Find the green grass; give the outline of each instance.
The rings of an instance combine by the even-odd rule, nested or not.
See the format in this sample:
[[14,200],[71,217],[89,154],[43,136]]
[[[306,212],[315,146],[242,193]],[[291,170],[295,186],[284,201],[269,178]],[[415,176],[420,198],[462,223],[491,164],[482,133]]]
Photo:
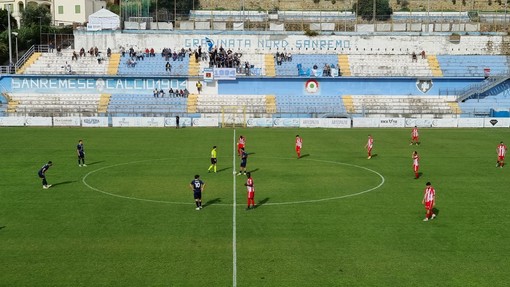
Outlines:
[[[501,140],[508,141],[510,133],[505,129],[420,129],[421,146],[409,146],[410,129],[245,129],[236,132],[247,136],[248,170],[253,170],[258,208],[245,212],[245,177],[236,177],[237,286],[505,286],[509,278],[510,260],[509,166],[502,169],[495,168],[496,146]],[[233,129],[145,129],[1,128],[0,133],[1,165],[0,200],[0,286],[233,286],[233,177]],[[422,194],[427,181],[431,181],[437,191],[438,218],[430,222],[423,222]],[[198,172],[206,184],[203,210],[195,211],[188,184]],[[49,159],[55,163],[46,175],[52,188],[44,191],[35,172]],[[88,167],[77,167],[75,149],[78,139],[84,139]],[[218,146],[219,170],[218,174],[208,174],[209,153],[213,144]],[[416,149],[420,152],[422,177],[414,181],[411,165],[411,152]],[[376,157],[367,161],[364,145],[368,133],[374,136]],[[303,137],[305,158],[295,159],[294,138],[297,133]],[[349,196],[378,186],[383,180],[377,173],[384,177],[384,185],[372,191],[354,196]]]

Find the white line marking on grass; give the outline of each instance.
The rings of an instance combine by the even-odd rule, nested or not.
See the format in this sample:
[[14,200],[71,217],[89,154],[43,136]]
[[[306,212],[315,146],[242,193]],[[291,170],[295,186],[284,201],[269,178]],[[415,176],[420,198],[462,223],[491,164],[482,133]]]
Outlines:
[[234,128],[233,139],[233,158],[232,165],[233,173],[232,171],[233,181],[233,202],[232,206],[233,214],[233,225],[232,234],[233,238],[232,242],[233,256],[233,287],[237,287],[237,254],[236,231],[236,209],[237,205],[236,200],[236,151],[237,153],[236,144],[236,131]]
[[[376,186],[360,192],[334,197],[310,200],[283,202],[265,203],[264,206],[287,205],[321,202],[335,200],[357,196],[373,191],[381,187],[385,182],[384,176],[378,172],[369,168],[353,164],[332,161],[315,159],[299,159],[303,161],[312,161],[328,163],[340,165],[350,166],[350,167],[363,169],[375,174],[381,179],[381,182]],[[92,174],[102,170],[114,167],[138,163],[155,161],[173,159],[177,158],[165,158],[163,159],[152,159],[135,161],[117,164],[100,168],[89,172],[82,178],[82,182],[89,188],[95,191],[111,196],[125,199],[134,200],[145,202],[185,205],[194,205],[194,203],[186,202],[179,202],[160,200],[145,199],[141,198],[120,195],[101,190],[90,185],[86,181],[87,177]],[[233,204],[226,203],[216,203],[213,205],[222,206],[243,205],[235,203]],[[291,160],[295,160],[295,158],[266,157],[270,159]],[[235,185],[235,174],[234,177],[234,187]],[[189,157],[181,159],[190,159]],[[265,157],[256,157],[260,159]],[[235,156],[233,160],[235,163]]]

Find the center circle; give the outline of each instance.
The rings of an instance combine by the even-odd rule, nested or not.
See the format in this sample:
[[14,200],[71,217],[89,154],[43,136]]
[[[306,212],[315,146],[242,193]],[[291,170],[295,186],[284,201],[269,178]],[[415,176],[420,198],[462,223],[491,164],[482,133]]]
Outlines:
[[[381,187],[385,182],[385,178],[380,173],[369,168],[353,164],[326,160],[304,158],[299,160],[287,158],[253,156],[248,162],[248,170],[252,172],[255,182],[257,197],[262,198],[272,198],[263,205],[284,205],[310,203],[328,201],[357,196],[373,191]],[[194,204],[191,195],[188,185],[196,171],[196,166],[204,166],[204,157],[171,158],[151,159],[121,163],[103,167],[89,172],[82,178],[82,183],[90,189],[113,197],[146,202],[187,205]],[[221,165],[233,162],[232,157],[228,158],[223,157],[218,165],[218,173],[204,173],[200,176],[206,183],[206,188],[204,192],[204,200],[215,198],[215,205],[232,206],[231,202],[222,202],[222,198],[232,201],[232,164],[227,167]],[[246,176],[236,176],[236,183],[237,202],[244,202],[245,192],[244,183]],[[314,191],[306,194],[304,198],[300,198],[300,193],[296,193],[296,188]],[[294,179],[304,177],[311,179],[304,182]],[[367,177],[366,172],[372,175]],[[348,182],[349,186],[343,186]]]

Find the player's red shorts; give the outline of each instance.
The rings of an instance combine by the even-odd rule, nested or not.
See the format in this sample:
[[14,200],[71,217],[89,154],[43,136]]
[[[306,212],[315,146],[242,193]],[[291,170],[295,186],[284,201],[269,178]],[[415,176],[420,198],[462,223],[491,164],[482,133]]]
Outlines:
[[413,168],[414,172],[418,172],[419,169],[419,165],[413,165]]
[[498,156],[498,161],[503,161],[505,158],[505,156]]
[[297,151],[295,152],[299,152],[301,148],[302,147],[296,146],[295,150]]
[[248,192],[248,199],[254,199],[254,193],[256,192]]
[[413,136],[412,139],[414,141],[418,141],[419,139],[419,137],[417,136]]
[[242,144],[239,143],[237,147],[238,147],[238,149],[244,148],[245,146],[246,145]]
[[434,206],[434,201],[428,201],[430,202],[425,202],[425,209],[427,210],[431,210]]

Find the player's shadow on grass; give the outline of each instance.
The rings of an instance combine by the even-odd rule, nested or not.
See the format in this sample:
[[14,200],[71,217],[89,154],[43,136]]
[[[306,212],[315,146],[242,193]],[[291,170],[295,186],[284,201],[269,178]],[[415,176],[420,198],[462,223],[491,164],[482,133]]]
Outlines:
[[304,154],[299,157],[302,158],[308,157],[311,155],[309,154]]
[[221,201],[221,198],[215,198],[213,199],[212,199],[203,204],[203,207],[208,207],[206,206],[212,205],[218,203],[222,202]]
[[253,173],[259,171],[259,168],[254,169],[247,172]]
[[440,212],[439,209],[438,209],[434,207],[432,210],[433,213],[437,215],[435,216],[438,216]]
[[52,187],[56,187],[55,186],[68,184],[76,182],[77,181],[63,181],[65,182],[60,182],[53,184],[52,183]]
[[0,230],[6,228],[6,226],[0,226]]
[[378,156],[378,154],[375,154],[371,155],[371,158],[374,158]]
[[263,199],[258,202],[257,205],[253,208],[257,208],[263,205],[269,201],[269,198],[267,197]]
[[94,161],[96,162],[87,163],[88,166],[93,165],[99,164],[105,162],[103,161]]
[[217,170],[217,172],[220,172],[231,169],[231,167],[227,167]]

